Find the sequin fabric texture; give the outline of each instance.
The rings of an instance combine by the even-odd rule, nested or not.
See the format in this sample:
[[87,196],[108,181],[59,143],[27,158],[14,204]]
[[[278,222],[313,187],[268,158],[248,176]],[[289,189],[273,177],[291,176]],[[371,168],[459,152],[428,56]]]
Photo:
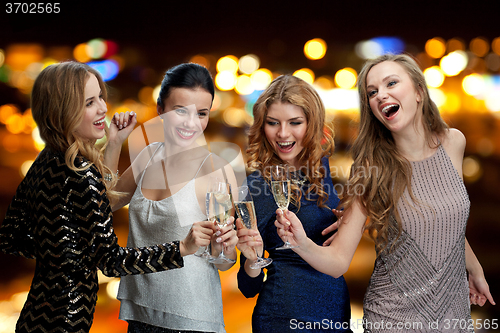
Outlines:
[[[366,332],[389,332],[400,331],[423,332],[467,332],[474,331],[462,323],[470,323],[469,289],[466,275],[465,258],[465,230],[469,213],[470,203],[466,189],[459,175],[442,146],[440,146],[434,155],[422,161],[412,162],[412,191],[418,202],[412,202],[407,190],[398,203],[398,211],[401,217],[403,230],[401,236],[396,240],[397,232],[394,219],[389,237],[394,251],[382,253],[378,256],[364,301],[364,319]],[[462,325],[456,325],[456,321],[461,321]]]
[[[78,173],[71,170],[65,164],[63,154],[51,152],[46,148],[40,154],[19,186],[0,229],[0,250],[5,253],[18,255],[37,260],[34,276],[27,300],[23,308],[16,326],[16,332],[88,332],[92,324],[98,289],[97,270],[101,269],[105,275],[114,277],[155,272],[182,267],[183,261],[176,242],[141,248],[124,248],[119,246],[112,225],[112,215],[102,178],[95,167],[91,166]],[[82,168],[89,165],[83,158],[78,163]]]

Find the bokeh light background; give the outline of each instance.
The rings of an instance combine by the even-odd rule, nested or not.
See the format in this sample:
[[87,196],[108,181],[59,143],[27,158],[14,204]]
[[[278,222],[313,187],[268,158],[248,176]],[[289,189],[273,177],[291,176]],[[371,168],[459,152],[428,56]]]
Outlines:
[[[359,103],[355,84],[358,73],[364,60],[386,52],[407,52],[416,57],[424,71],[433,99],[440,108],[443,118],[466,135],[467,141],[463,170],[472,205],[467,234],[470,243],[483,266],[494,297],[500,302],[499,236],[500,134],[500,30],[497,24],[498,1],[419,2],[393,5],[362,1],[353,5],[316,1],[294,5],[289,2],[232,2],[226,1],[152,4],[133,2],[64,1],[60,4],[61,12],[48,14],[7,13],[3,6],[0,21],[0,211],[2,219],[18,184],[43,146],[29,108],[29,96],[35,77],[46,65],[70,59],[88,63],[100,71],[110,88],[108,117],[119,111],[135,110],[140,124],[156,116],[155,102],[162,76],[166,69],[181,62],[192,61],[206,66],[213,74],[217,89],[206,137],[210,141],[236,142],[244,152],[246,145],[246,129],[253,123],[251,108],[262,90],[279,74],[292,73],[313,84],[326,104],[328,119],[335,127],[336,153],[331,159],[332,175],[338,184],[344,184],[352,160],[346,153],[357,129]],[[34,261],[0,254],[0,333],[12,332],[28,290],[34,269]],[[225,320],[228,333],[251,332],[251,315],[256,299],[246,299],[238,292],[236,279],[238,265],[221,274]],[[365,236],[345,277],[350,288],[353,319],[362,318],[362,300],[375,258],[373,243]],[[92,332],[126,332],[126,323],[118,320],[119,303],[115,297],[119,280],[101,276],[99,298]],[[122,246],[126,245],[128,216],[125,208],[115,213],[115,228]],[[498,307],[488,305],[483,308],[472,307],[473,318],[500,319]],[[129,162],[126,144],[120,162],[120,170],[124,170]]]

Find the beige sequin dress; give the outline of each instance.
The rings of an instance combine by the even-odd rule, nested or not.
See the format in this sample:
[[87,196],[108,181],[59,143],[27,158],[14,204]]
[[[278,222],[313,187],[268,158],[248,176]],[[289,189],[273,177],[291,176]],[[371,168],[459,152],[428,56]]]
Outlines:
[[421,161],[412,162],[412,192],[419,202],[413,204],[407,190],[398,203],[398,211],[401,217],[403,230],[401,236],[396,240],[397,231],[393,227],[390,233],[390,244],[394,244],[393,251],[380,254],[376,260],[374,270],[364,300],[364,323],[365,332],[473,332],[470,312],[469,293],[465,262],[465,239],[466,223],[469,215],[470,203],[465,186],[444,148],[440,146],[434,155]]

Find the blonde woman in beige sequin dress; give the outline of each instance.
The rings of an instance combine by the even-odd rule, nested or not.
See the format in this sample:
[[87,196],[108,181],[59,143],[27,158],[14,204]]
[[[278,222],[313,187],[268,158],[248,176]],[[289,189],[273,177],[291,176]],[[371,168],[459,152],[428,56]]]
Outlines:
[[[470,304],[484,305],[487,300],[495,304],[484,276],[482,268],[469,245],[465,236],[470,203],[462,178],[462,164],[466,140],[460,131],[448,127],[441,118],[437,108],[430,98],[423,74],[414,60],[409,55],[385,55],[366,63],[359,75],[358,86],[361,104],[359,134],[352,147],[353,163],[350,179],[340,206],[344,211],[338,231],[329,245],[322,247],[316,245],[305,236],[301,224],[292,212],[285,217],[279,214],[276,224],[282,237],[289,236],[290,242],[300,246],[293,250],[319,271],[338,277],[347,271],[364,230],[368,230],[375,242],[377,257],[373,273],[365,296],[363,325],[366,332],[473,332],[475,323],[471,320]],[[290,222],[290,232],[285,231]]]

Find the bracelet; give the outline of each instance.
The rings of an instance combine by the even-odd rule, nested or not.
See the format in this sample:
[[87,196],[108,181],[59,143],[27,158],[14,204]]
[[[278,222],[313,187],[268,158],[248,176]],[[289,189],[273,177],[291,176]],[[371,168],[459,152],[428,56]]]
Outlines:
[[[111,181],[112,179],[112,175],[110,173],[106,173],[103,178],[104,178],[105,181]],[[119,173],[119,171],[118,169],[115,175],[118,177]]]

